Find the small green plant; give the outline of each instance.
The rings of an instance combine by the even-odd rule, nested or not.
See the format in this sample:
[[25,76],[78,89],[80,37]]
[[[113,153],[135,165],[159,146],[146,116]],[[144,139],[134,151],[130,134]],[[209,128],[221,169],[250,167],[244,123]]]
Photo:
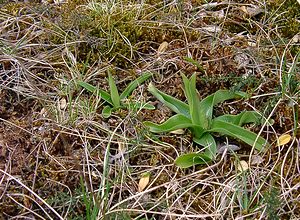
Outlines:
[[237,92],[226,90],[220,90],[200,101],[196,88],[196,74],[193,74],[189,80],[183,73],[182,75],[184,86],[184,92],[188,102],[188,104],[177,99],[162,92],[157,89],[150,82],[148,89],[154,96],[172,110],[177,113],[162,124],[156,124],[148,121],[143,123],[149,128],[151,132],[157,133],[175,131],[173,130],[188,128],[191,132],[193,136],[193,141],[201,146],[205,147],[205,151],[201,153],[192,153],[181,155],[176,159],[175,164],[180,167],[185,168],[199,164],[205,164],[214,160],[217,154],[217,146],[213,134],[217,133],[230,136],[239,139],[248,144],[255,147],[258,150],[262,150],[267,143],[265,139],[242,127],[244,124],[251,123],[261,123],[261,117],[257,112],[251,111],[245,111],[237,115],[230,115],[228,114],[213,118],[213,107],[218,104],[229,99],[244,98],[248,96],[245,92]]
[[112,112],[121,108],[126,109],[138,109],[143,108],[152,110],[156,108],[152,105],[147,103],[133,102],[127,102],[126,104],[126,100],[128,97],[132,92],[136,88],[150,77],[152,76],[152,73],[146,73],[142,75],[130,83],[120,95],[117,88],[117,87],[113,78],[111,74],[109,72],[108,74],[108,78],[110,90],[109,93],[99,88],[95,87],[88,83],[81,81],[78,82],[78,84],[87,90],[99,96],[103,99],[105,100],[105,102],[109,104],[104,107],[102,111],[102,114],[104,118],[108,118],[110,117]]
[[269,191],[264,194],[264,198],[263,200],[266,206],[266,210],[267,218],[269,220],[276,220],[280,219],[278,212],[282,203],[279,193],[278,189],[272,187]]
[[80,177],[80,183],[83,196],[83,202],[85,206],[86,211],[85,215],[87,220],[92,220],[97,219],[98,214],[100,210],[99,209],[99,208],[95,203],[93,200],[93,196],[88,192],[86,188],[82,177]]
[[300,83],[299,76],[297,76],[299,72],[299,69],[297,65],[299,63],[300,59],[300,51],[295,57],[291,66],[289,68],[287,64],[286,58],[285,56],[283,57],[282,68],[282,72],[280,82],[281,80],[281,90],[282,98],[288,100],[289,104],[292,108],[293,112],[294,130],[294,135],[297,135],[299,116],[299,93]]

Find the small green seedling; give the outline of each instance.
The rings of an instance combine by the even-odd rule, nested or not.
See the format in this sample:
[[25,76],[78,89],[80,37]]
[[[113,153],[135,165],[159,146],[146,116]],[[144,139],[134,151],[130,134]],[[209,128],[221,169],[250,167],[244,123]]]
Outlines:
[[183,73],[182,75],[184,86],[184,92],[188,102],[188,104],[177,99],[162,92],[157,89],[150,82],[148,89],[155,97],[177,114],[173,116],[163,123],[161,124],[157,124],[150,122],[143,122],[150,130],[150,131],[155,133],[168,132],[180,129],[188,128],[191,132],[193,136],[193,141],[201,146],[205,147],[205,151],[201,153],[192,153],[181,155],[176,159],[175,164],[180,167],[185,168],[199,164],[205,164],[214,160],[217,155],[217,146],[213,134],[216,133],[233,137],[239,139],[248,144],[255,147],[258,150],[262,150],[267,143],[265,139],[242,127],[244,124],[251,123],[261,123],[261,117],[257,112],[251,111],[245,111],[237,115],[230,115],[228,114],[217,117],[213,117],[213,107],[218,104],[227,100],[238,98],[244,98],[249,96],[243,92],[235,92],[227,90],[220,90],[200,101],[196,88],[196,74],[193,74],[189,80]]
[[109,72],[108,74],[108,78],[109,86],[110,90],[109,93],[88,83],[81,81],[78,82],[78,84],[87,90],[93,93],[95,93],[103,99],[104,99],[107,104],[108,102],[108,105],[104,106],[103,111],[102,109],[102,114],[104,118],[109,118],[111,115],[112,111],[114,111],[121,108],[124,109],[138,109],[143,108],[152,110],[156,108],[152,105],[147,103],[135,102],[126,102],[126,100],[131,93],[135,89],[150,77],[152,76],[152,73],[146,73],[142,75],[130,83],[120,95],[117,88],[117,87],[113,78],[111,74]]

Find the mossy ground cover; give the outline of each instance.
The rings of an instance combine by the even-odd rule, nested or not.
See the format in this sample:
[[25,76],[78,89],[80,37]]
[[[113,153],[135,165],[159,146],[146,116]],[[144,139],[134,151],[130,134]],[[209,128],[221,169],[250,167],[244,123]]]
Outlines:
[[[221,219],[255,218],[272,219],[300,219],[299,206],[300,169],[299,164],[299,84],[300,4],[296,1],[271,1],[267,2],[247,1],[226,2],[184,1],[83,1],[34,1],[22,2],[0,1],[0,177],[0,218],[67,219]],[[271,118],[274,123],[247,127],[267,139],[270,145],[266,152],[256,152],[250,147],[236,140],[222,136],[217,137],[218,146],[234,145],[239,147],[239,151],[221,153],[213,163],[180,170],[173,162],[181,154],[202,150],[193,143],[191,134],[187,131],[154,135],[143,125],[143,121],[163,122],[174,114],[147,91],[147,86],[150,81],[160,90],[185,102],[180,73],[190,76],[197,72],[197,88],[201,99],[220,89],[249,92],[250,99],[235,100],[216,106],[214,115],[236,114],[245,110],[255,110],[266,118]],[[149,102],[155,106],[155,110],[135,109],[118,109],[109,119],[103,118],[101,111],[105,105],[99,97],[83,89],[75,82],[85,81],[108,92],[109,86],[107,79],[109,70],[112,74],[120,91],[144,72],[153,72],[152,78],[137,88],[128,99]],[[144,190],[139,190],[139,181],[146,172],[150,174],[149,182]],[[292,138],[287,144],[278,146],[277,139],[283,134],[289,134]],[[242,160],[249,162],[250,169],[240,173],[237,163]]]

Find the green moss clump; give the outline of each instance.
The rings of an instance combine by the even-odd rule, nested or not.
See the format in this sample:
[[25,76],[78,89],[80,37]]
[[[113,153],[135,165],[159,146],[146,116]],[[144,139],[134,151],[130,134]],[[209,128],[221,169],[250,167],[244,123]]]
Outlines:
[[[183,31],[171,24],[160,24],[161,16],[162,11],[158,10],[156,6],[145,4],[138,4],[133,1],[122,1],[122,3],[117,3],[111,4],[104,1],[97,1],[99,2],[88,3],[81,5],[74,4],[70,7],[67,3],[60,8],[53,8],[48,12],[51,22],[46,25],[55,32],[60,33],[63,29],[64,33],[47,36],[50,42],[54,42],[57,44],[63,44],[65,39],[61,37],[67,34],[70,41],[79,41],[76,45],[77,57],[80,62],[86,61],[87,54],[91,54],[89,63],[92,64],[100,60],[104,62],[109,62],[121,68],[130,68],[131,63],[127,61],[135,62],[139,60],[139,53],[147,51],[147,48],[153,47],[153,43],[157,45],[164,41],[171,41],[175,39],[184,39]],[[170,10],[170,16],[174,14]]]
[[268,7],[270,11],[270,14],[273,14],[273,17],[277,17],[273,24],[279,27],[278,29],[280,33],[283,37],[291,39],[290,38],[292,37],[296,34],[300,32],[300,15],[299,4],[297,1],[293,0],[276,0],[272,1],[268,1]]

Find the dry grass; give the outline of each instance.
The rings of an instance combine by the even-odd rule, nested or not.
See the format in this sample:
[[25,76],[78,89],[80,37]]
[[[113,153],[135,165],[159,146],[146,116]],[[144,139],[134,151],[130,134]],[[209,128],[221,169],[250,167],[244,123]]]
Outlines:
[[[257,1],[232,2],[158,1],[71,1],[59,4],[55,3],[4,3],[0,10],[0,208],[0,219],[296,219],[300,218],[299,207],[300,166],[299,161],[300,149],[298,125],[299,101],[299,33],[294,21],[284,20],[283,14],[296,13],[284,5],[294,3],[275,1],[271,4]],[[125,86],[143,72],[149,71],[154,73],[150,81],[166,93],[183,100],[180,72],[190,75],[195,72],[199,73],[197,85],[201,98],[223,88],[247,91],[253,95],[250,99],[226,103],[218,107],[215,114],[236,113],[245,110],[255,110],[275,123],[249,128],[266,138],[272,144],[266,152],[260,153],[242,143],[223,137],[218,137],[219,144],[235,144],[242,148],[236,152],[223,151],[213,163],[182,170],[172,164],[176,157],[184,153],[200,150],[193,144],[189,133],[154,135],[148,132],[141,122],[148,120],[159,122],[166,120],[172,113],[152,97],[147,91],[147,83],[137,88],[129,99],[149,101],[156,106],[157,110],[118,110],[108,119],[104,119],[100,113],[105,103],[99,97],[84,90],[76,84],[76,80],[82,80],[104,89],[109,89],[106,77],[108,69],[112,69],[118,87],[121,91]],[[292,140],[284,146],[277,146],[277,138],[283,134],[291,134]],[[139,192],[139,180],[145,172],[150,174],[149,184]],[[250,168],[241,173],[237,167],[241,160],[246,161]],[[193,58],[203,69],[191,64],[185,57]],[[286,34],[284,24],[293,26],[293,32]],[[162,48],[163,42],[168,47]]]

